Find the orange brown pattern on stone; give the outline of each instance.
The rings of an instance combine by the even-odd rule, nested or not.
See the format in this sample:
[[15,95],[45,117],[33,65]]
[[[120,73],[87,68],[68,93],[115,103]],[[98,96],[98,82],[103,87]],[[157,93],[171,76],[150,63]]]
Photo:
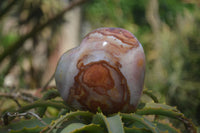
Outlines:
[[119,28],[102,28],[98,29],[88,34],[92,34],[96,32],[99,33],[100,33],[105,36],[113,36],[120,40],[124,43],[130,45],[134,46],[132,47],[137,47],[139,46],[139,42],[138,41],[134,36],[133,34],[123,29]]
[[[130,93],[128,89],[126,80],[124,76],[122,74],[119,69],[110,65],[105,61],[101,61],[93,63],[90,63],[79,68],[79,72],[75,78],[75,82],[73,87],[71,88],[67,102],[68,103],[74,103],[70,100],[75,100],[81,104],[87,110],[89,110],[93,112],[97,111],[97,108],[100,107],[103,112],[107,114],[120,111],[123,107],[125,105],[129,105],[130,103]],[[113,80],[110,70],[117,74],[119,80],[118,87]]]
[[91,66],[85,70],[83,77],[83,82],[89,86],[90,87],[102,86],[103,87],[107,89],[109,89],[113,87],[114,86],[114,82],[110,74],[108,69],[102,65],[100,64],[95,64]]

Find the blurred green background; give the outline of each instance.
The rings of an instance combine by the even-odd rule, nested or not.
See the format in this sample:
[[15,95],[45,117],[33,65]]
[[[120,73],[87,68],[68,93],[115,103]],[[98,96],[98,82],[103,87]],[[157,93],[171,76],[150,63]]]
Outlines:
[[[101,27],[120,27],[128,30],[136,36],[143,46],[146,54],[146,70],[145,87],[153,91],[158,96],[160,101],[175,106],[188,117],[192,119],[196,124],[200,125],[200,2],[195,0],[104,0],[86,0],[82,3],[69,11],[64,11],[72,0],[1,0],[0,4],[0,91],[9,91],[4,89],[11,89],[15,88],[22,89],[34,89],[41,88],[48,81],[55,71],[56,65],[59,58],[63,52],[80,44],[82,38],[89,32],[94,29]],[[50,85],[55,85],[54,80]]]

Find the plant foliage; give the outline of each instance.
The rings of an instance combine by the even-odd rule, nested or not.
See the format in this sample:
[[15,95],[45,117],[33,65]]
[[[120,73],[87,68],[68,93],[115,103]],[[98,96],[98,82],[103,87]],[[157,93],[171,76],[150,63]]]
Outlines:
[[[187,118],[178,110],[174,107],[165,104],[150,102],[152,103],[139,103],[144,105],[139,107],[135,113],[121,113],[121,112],[109,115],[103,114],[99,108],[99,112],[94,113],[87,111],[81,111],[77,110],[71,111],[69,110],[74,110],[62,103],[64,102],[54,98],[59,97],[56,90],[48,90],[42,99],[46,100],[37,100],[31,104],[25,105],[15,111],[7,112],[3,115],[3,121],[6,125],[0,128],[0,132],[19,133],[30,132],[34,133],[38,132],[45,133],[49,133],[53,132],[58,133],[80,133],[84,132],[93,133],[91,132],[104,133],[106,132],[111,133],[128,133],[132,132],[137,133],[160,133],[164,132],[175,133],[180,133],[181,130],[174,126],[169,120],[174,119],[181,123],[186,127],[183,131],[187,131],[189,133],[197,133],[197,130],[195,126],[192,121]],[[49,118],[44,117],[48,112],[48,107],[53,107],[59,110],[59,117]],[[25,117],[18,122],[13,120],[19,117]],[[152,97],[152,93],[148,91],[148,95]],[[39,112],[37,110],[43,108],[43,111]],[[35,109],[35,113],[28,110]],[[155,95],[154,98],[155,101]]]

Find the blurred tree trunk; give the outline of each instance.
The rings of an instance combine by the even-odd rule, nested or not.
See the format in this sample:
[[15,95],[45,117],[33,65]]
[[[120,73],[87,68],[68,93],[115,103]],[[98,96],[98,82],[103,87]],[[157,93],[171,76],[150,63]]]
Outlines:
[[[58,62],[62,54],[68,50],[77,46],[78,46],[80,41],[79,40],[80,31],[81,21],[81,8],[79,7],[77,7],[72,10],[66,13],[64,17],[66,21],[62,26],[60,35],[59,40],[57,43],[56,47],[50,56],[48,61],[48,65],[45,73],[43,79],[43,83],[46,83],[51,77],[54,73]],[[51,85],[55,85],[54,79],[50,84]]]
[[162,33],[161,34],[162,25],[159,14],[159,4],[158,0],[149,0],[149,2],[147,6],[146,12],[146,16],[147,20],[150,25],[151,29],[153,33],[153,48],[150,54],[149,53],[150,57],[147,57],[154,61],[154,63],[151,72],[154,75],[149,75],[152,77],[153,76],[155,79],[155,81],[164,81],[164,75],[161,70],[163,70],[162,57],[160,56],[162,51],[162,42],[160,37]]

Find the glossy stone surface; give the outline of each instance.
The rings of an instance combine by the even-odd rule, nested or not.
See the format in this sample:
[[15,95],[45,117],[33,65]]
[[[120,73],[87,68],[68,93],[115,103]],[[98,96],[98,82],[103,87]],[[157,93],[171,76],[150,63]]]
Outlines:
[[66,103],[77,109],[88,110],[93,112],[97,111],[97,108],[100,107],[104,114],[109,114],[119,112],[134,112],[136,108],[140,98],[142,91],[144,82],[145,68],[145,57],[143,49],[141,45],[137,39],[129,31],[119,28],[99,28],[86,35],[79,47],[70,50],[63,54],[58,64],[55,75],[56,83],[58,89],[62,97]]

